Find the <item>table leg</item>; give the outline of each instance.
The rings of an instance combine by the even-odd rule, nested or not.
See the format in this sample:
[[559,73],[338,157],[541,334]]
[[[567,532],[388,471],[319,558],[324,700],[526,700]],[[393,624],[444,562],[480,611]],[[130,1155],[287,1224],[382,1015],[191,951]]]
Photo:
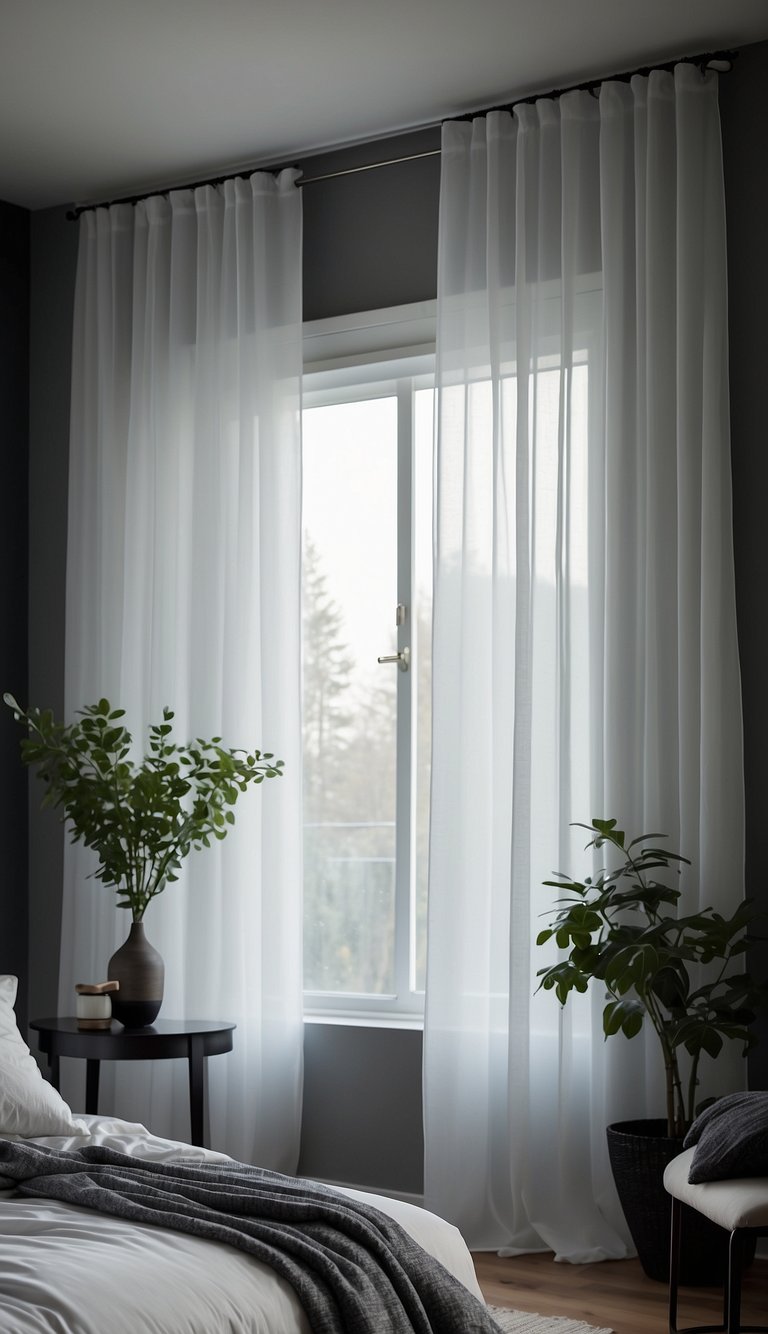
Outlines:
[[86,1059],[86,1096],[85,1109],[87,1114],[98,1114],[100,1059]]
[[55,1090],[60,1091],[60,1059],[58,1055],[50,1052],[48,1056],[49,1078],[50,1082]]
[[189,1044],[189,1079],[191,1143],[198,1146],[204,1146],[204,1073],[203,1038],[199,1036],[191,1036]]

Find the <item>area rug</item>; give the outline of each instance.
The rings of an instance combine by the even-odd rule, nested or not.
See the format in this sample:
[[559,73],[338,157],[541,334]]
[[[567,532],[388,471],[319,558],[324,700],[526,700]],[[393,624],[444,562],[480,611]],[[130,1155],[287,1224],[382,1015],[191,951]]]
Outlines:
[[614,1334],[611,1330],[603,1329],[565,1317],[547,1317],[531,1313],[488,1306],[500,1330],[507,1334]]

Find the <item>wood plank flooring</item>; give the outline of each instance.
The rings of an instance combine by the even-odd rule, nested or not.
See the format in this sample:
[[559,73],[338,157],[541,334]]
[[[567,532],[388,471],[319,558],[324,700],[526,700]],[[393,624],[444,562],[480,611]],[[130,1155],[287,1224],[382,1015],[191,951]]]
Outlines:
[[[637,1259],[582,1265],[554,1262],[551,1254],[535,1254],[503,1259],[492,1253],[475,1253],[473,1257],[479,1282],[487,1301],[492,1305],[582,1320],[593,1325],[614,1330],[616,1334],[667,1334],[667,1285],[646,1278]],[[682,1289],[678,1318],[679,1325],[720,1324],[722,1316],[722,1299],[718,1288]],[[768,1323],[768,1259],[755,1260],[745,1277],[741,1319],[744,1324]]]

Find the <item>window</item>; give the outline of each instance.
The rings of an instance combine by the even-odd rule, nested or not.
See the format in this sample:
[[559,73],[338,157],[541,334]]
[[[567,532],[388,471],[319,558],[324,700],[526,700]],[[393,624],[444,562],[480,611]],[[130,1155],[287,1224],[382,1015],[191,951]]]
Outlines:
[[[427,305],[312,325],[306,337],[303,419],[304,565],[304,917],[305,1009],[310,1013],[417,1015],[424,1007],[431,741],[432,481],[434,399],[434,307]],[[600,285],[590,276],[577,292],[566,364],[562,355],[563,308],[558,284],[542,284],[537,315],[539,351],[529,370],[528,392],[535,394],[533,448],[537,467],[530,497],[533,575],[536,592],[532,626],[538,645],[554,644],[560,625],[553,563],[560,553],[568,564],[572,699],[583,698],[587,615],[587,492],[588,488],[587,435],[600,418],[600,376],[592,371],[594,336],[600,325]],[[450,418],[452,393],[458,400],[456,419],[489,439],[494,410],[515,421],[518,388],[516,350],[510,341],[501,362],[497,403],[480,336],[476,375],[444,390],[444,414]],[[563,778],[552,768],[554,711],[537,713],[532,782],[552,789]],[[572,498],[562,545],[558,538],[561,469],[568,468]],[[588,716],[575,712],[574,766],[589,752]],[[567,442],[561,431],[563,396],[569,405]],[[477,552],[478,574],[487,573]],[[580,782],[578,766],[569,781]]]
[[[418,308],[416,324],[398,311],[334,326],[324,320],[309,330],[303,413],[304,991],[308,1011],[390,1015],[418,1014],[424,1003],[429,785],[433,395],[431,351],[422,341],[429,332],[429,308]],[[415,333],[419,343],[403,348]],[[392,349],[384,360],[382,342]]]

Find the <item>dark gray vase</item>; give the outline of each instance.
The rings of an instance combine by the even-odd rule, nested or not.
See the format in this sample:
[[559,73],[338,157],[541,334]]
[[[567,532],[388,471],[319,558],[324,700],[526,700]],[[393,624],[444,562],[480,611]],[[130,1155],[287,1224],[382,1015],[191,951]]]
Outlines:
[[142,1028],[150,1026],[158,1015],[162,1004],[164,985],[164,964],[161,955],[146,939],[143,922],[133,921],[127,940],[113,955],[109,962],[107,972],[108,980],[117,980],[120,985],[118,991],[112,994],[112,1015],[127,1028]]

